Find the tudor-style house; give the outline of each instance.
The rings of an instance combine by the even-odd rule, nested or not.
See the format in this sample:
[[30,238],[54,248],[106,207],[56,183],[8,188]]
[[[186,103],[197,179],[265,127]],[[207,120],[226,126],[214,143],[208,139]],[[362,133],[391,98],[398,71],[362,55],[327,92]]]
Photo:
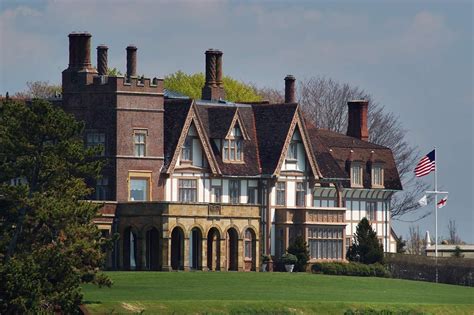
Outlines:
[[108,161],[102,177],[95,182],[95,195],[90,197],[104,204],[96,223],[105,234],[118,233],[120,237],[110,255],[107,268],[127,270],[259,270],[261,253],[280,257],[295,237],[301,234],[308,243],[312,261],[343,261],[360,218],[368,218],[387,252],[395,252],[395,241],[390,222],[390,202],[392,194],[402,188],[391,149],[368,142],[367,112],[368,101],[355,100],[348,103],[349,125],[346,135],[317,128],[305,118],[295,99],[295,77],[285,77],[285,102],[281,104],[226,102],[222,78],[222,51],[206,50],[206,79],[200,100],[191,99],[163,89],[163,79],[138,78],[137,73],[137,47],[127,46],[127,72],[125,76],[107,76],[107,46],[97,46],[97,69],[92,66],[90,58],[91,35],[87,33],[71,33],[69,37],[69,65],[62,75],[62,107],[86,123],[84,139],[87,146],[101,145],[103,149],[101,157]]

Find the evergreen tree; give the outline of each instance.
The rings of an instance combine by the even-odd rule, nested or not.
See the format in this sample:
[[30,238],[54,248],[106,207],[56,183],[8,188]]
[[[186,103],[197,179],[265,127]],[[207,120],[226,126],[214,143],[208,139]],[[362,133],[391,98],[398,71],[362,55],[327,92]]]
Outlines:
[[461,246],[456,246],[453,252],[452,257],[458,258],[462,258],[465,256],[462,253],[462,251],[460,247]]
[[295,265],[294,271],[302,272],[306,271],[306,266],[308,261],[310,257],[307,244],[302,236],[297,236],[292,244],[288,247],[287,252],[296,256],[298,260],[296,264]]
[[347,253],[347,259],[353,261],[357,261],[366,264],[371,264],[383,261],[383,247],[379,242],[377,238],[376,233],[372,228],[369,222],[365,217],[359,223],[357,227],[353,245],[349,249]]
[[0,259],[0,314],[53,313],[56,309],[68,314],[76,314],[82,299],[80,283],[95,283],[101,285],[110,285],[111,281],[98,271],[105,261],[104,250],[110,246],[110,241],[103,238],[97,227],[92,221],[97,214],[98,205],[83,200],[92,192],[86,185],[86,179],[96,177],[99,173],[103,163],[93,158],[102,148],[85,150],[82,139],[83,124],[76,121],[71,115],[43,100],[35,99],[29,104],[7,101],[0,103]]
[[[165,76],[164,81],[164,88],[171,91],[180,93],[194,99],[201,99],[202,89],[205,83],[205,77],[203,73],[198,73],[190,75],[180,71],[175,72],[175,73]],[[223,76],[223,84],[226,95],[226,100],[234,102],[243,101],[249,102],[254,101],[260,101],[261,97],[256,92],[255,88],[252,86],[239,81],[227,76]]]

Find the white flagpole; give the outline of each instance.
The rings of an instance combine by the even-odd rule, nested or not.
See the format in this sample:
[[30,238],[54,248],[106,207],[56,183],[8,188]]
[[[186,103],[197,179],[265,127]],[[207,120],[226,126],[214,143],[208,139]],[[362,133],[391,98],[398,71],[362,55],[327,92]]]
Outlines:
[[435,175],[434,173],[435,180],[434,178],[435,184],[435,201],[434,205],[435,209],[435,254],[436,274],[436,283],[438,283],[438,266],[437,262],[438,252],[438,215],[437,211],[438,207],[437,205],[438,201],[437,196],[438,189],[437,188],[437,184],[438,158],[436,150],[436,146],[434,147],[435,163]]
[[434,181],[434,191],[427,191],[424,193],[429,194],[434,194],[435,200],[434,204],[435,210],[435,253],[436,275],[436,282],[438,282],[438,263],[437,265],[438,259],[437,261],[438,255],[438,204],[438,197],[437,199],[438,194],[444,194],[446,195],[450,193],[446,191],[438,191],[437,182],[438,161],[436,149],[436,145],[434,148],[435,156],[435,160]]

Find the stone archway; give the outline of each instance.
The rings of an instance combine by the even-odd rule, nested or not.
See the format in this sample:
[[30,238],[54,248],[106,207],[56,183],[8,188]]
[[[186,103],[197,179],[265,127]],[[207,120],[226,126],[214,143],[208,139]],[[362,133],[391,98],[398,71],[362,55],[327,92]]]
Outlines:
[[160,258],[160,244],[159,233],[157,229],[154,227],[146,231],[145,236],[145,266],[147,270],[161,270],[160,263],[161,259]]
[[175,227],[172,232],[171,237],[171,264],[172,270],[184,270],[184,234],[183,230],[179,227]]
[[190,247],[189,251],[190,259],[190,265],[191,269],[196,270],[202,270],[202,233],[200,229],[196,227],[191,230],[190,235],[189,245]]
[[213,227],[209,231],[207,237],[207,264],[208,270],[213,271],[220,270],[220,263],[221,265],[220,256],[220,244],[221,238],[220,233],[218,229]]
[[233,228],[229,228],[227,232],[227,270],[230,271],[237,271],[238,269],[238,235],[237,231]]

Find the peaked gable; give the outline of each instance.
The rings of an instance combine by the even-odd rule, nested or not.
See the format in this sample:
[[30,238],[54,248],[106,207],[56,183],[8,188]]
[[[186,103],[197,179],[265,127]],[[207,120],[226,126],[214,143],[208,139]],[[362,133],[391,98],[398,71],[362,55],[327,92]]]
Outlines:
[[207,159],[209,166],[209,168],[213,174],[219,174],[220,172],[218,165],[212,152],[211,146],[208,140],[208,136],[206,134],[198,115],[196,113],[195,105],[193,101],[189,109],[187,116],[180,134],[179,139],[173,153],[173,157],[170,162],[167,173],[172,173],[176,167],[181,151],[187,136],[192,125],[194,126],[201,144],[204,154]]
[[259,157],[263,174],[268,175],[273,174],[276,168],[291,124],[296,111],[297,105],[295,104],[273,104],[269,105],[263,104],[256,104],[252,106],[254,114],[254,120],[257,138]]
[[304,120],[301,115],[298,107],[297,107],[294,114],[293,118],[287,132],[283,147],[280,153],[277,165],[272,175],[279,176],[282,169],[282,166],[287,156],[288,150],[293,137],[296,131],[299,131],[305,154],[312,173],[315,178],[321,177],[321,173],[318,168],[312,147],[304,124]]
[[239,127],[241,134],[244,140],[249,140],[250,138],[248,134],[244,124],[242,123],[242,119],[240,116],[240,112],[238,108],[235,111],[235,113],[230,125],[227,133],[225,137],[227,139],[229,139],[232,135],[233,130],[236,125]]

